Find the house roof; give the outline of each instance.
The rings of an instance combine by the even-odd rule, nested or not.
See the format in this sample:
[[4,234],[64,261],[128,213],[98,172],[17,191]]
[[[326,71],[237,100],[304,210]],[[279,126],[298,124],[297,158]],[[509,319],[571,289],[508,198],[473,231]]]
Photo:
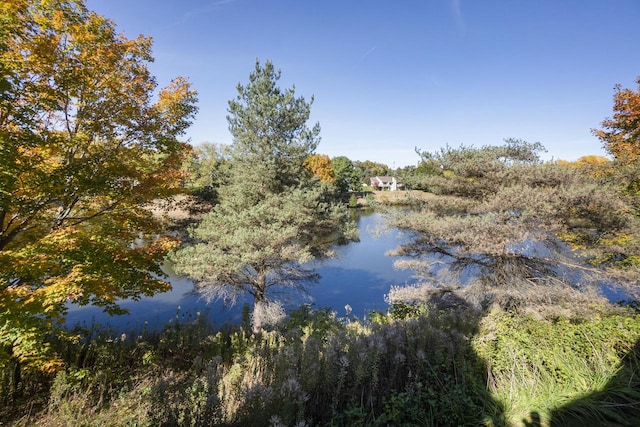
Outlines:
[[[374,176],[376,177],[372,177],[371,180],[376,180],[382,183],[389,183],[391,182],[396,178],[392,176]],[[397,182],[397,179],[396,180]]]
[[394,180],[394,177],[390,176],[379,176],[381,177],[376,177],[379,178],[381,181],[386,182],[390,182]]

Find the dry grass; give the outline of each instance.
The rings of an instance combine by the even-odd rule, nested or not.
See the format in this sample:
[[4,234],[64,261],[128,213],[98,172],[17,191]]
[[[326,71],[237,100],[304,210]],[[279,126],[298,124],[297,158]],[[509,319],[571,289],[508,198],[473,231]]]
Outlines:
[[213,206],[202,200],[187,194],[180,194],[167,199],[160,199],[153,202],[149,208],[153,215],[157,218],[170,224],[183,224],[187,222],[192,222],[201,219],[204,214],[211,210]]
[[[433,194],[418,190],[402,190],[400,191],[375,191],[367,193],[367,195],[372,195],[376,202],[385,205],[404,205],[411,204],[417,200],[422,201],[430,200],[435,197]],[[366,197],[361,197],[357,199],[360,206],[368,206],[369,203]]]

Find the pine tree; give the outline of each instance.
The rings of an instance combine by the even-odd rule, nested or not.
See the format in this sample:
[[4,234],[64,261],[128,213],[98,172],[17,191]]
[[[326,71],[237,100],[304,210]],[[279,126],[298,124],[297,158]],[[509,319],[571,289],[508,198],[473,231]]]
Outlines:
[[640,226],[630,198],[618,191],[619,183],[592,170],[553,162],[541,162],[538,153],[544,149],[539,143],[531,144],[518,140],[508,140],[501,146],[446,148],[434,153],[422,153],[423,161],[436,163],[440,172],[422,176],[431,193],[429,200],[411,212],[396,212],[388,216],[393,226],[409,232],[411,237],[392,254],[405,257],[396,262],[396,267],[413,269],[424,279],[425,286],[418,289],[401,289],[390,297],[428,298],[441,292],[455,292],[478,304],[513,309],[523,307],[548,311],[551,306],[570,306],[593,298],[587,291],[606,281],[610,287],[628,284],[629,295],[637,295],[638,230]]
[[307,125],[311,104],[296,96],[293,88],[283,91],[276,85],[281,75],[269,61],[263,66],[258,61],[246,86],[238,85],[238,96],[229,102],[228,122],[234,139],[231,149],[228,185],[220,189],[221,201],[190,233],[194,243],[179,250],[172,257],[177,272],[195,279],[197,290],[209,299],[222,299],[233,304],[238,296],[248,294],[254,298],[252,325],[254,332],[259,332],[275,312],[281,311],[280,301],[275,300],[270,291],[276,288],[302,289],[317,278],[317,273],[304,266],[308,261],[332,255],[331,246],[335,241],[354,237],[354,229],[344,208],[332,202],[329,189],[303,167],[305,160],[318,146],[320,128],[318,124],[309,129]]

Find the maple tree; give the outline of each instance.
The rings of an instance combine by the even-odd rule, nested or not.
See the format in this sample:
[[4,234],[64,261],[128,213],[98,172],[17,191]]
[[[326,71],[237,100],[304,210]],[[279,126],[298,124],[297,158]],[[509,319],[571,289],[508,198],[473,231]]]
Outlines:
[[9,360],[42,368],[55,368],[55,358],[45,337],[65,333],[58,325],[62,322],[69,303],[99,305],[112,314],[120,312],[117,300],[151,294],[168,289],[159,266],[164,256],[174,245],[173,239],[159,237],[161,223],[149,212],[149,202],[173,194],[178,190],[182,174],[180,168],[189,147],[177,138],[184,133],[196,111],[196,95],[185,78],[178,78],[156,94],[157,83],[146,66],[152,59],[151,39],[141,36],[132,40],[116,33],[113,22],[87,9],[82,0],[63,0],[47,2],[8,0],[0,4],[0,251],[0,363]]
[[311,154],[305,159],[304,164],[305,169],[311,172],[314,176],[318,177],[321,181],[333,183],[336,181],[332,164],[330,159],[328,155],[316,154]]
[[621,85],[616,85],[614,97],[613,117],[605,119],[602,123],[603,129],[593,130],[594,134],[603,141],[605,149],[614,156],[616,160],[627,162],[636,160],[640,155],[640,77],[636,80],[639,85],[638,91],[634,91],[630,89],[622,89]]

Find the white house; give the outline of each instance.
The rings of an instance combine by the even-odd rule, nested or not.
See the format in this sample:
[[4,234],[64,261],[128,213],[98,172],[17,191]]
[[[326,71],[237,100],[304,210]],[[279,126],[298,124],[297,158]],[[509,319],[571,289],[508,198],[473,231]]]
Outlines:
[[370,178],[371,186],[375,189],[395,191],[403,186],[395,177],[389,176],[376,176]]

